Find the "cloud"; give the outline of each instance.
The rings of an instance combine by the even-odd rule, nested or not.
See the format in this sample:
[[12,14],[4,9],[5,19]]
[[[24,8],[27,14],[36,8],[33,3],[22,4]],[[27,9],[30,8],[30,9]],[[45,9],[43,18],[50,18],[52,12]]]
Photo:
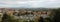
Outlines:
[[34,8],[37,7],[60,7],[60,0],[0,0],[0,7],[31,7],[29,8],[34,7]]

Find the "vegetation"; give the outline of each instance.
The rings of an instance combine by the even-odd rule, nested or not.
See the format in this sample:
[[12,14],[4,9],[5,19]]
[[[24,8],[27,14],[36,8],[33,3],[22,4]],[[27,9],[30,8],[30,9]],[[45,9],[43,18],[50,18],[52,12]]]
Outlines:
[[[52,13],[48,16],[51,16],[46,18],[45,17],[44,22],[58,22],[56,21],[60,20],[59,16],[60,18],[60,8],[58,9],[52,9]],[[18,19],[14,19],[14,16],[10,16],[6,17],[9,18],[3,21],[4,22],[24,22],[24,20]],[[33,8],[33,12],[34,11],[41,11],[42,9],[40,10],[39,9],[35,10]],[[47,9],[43,9],[43,12],[44,11],[49,11]],[[28,10],[32,10],[32,9],[30,9]],[[26,22],[26,21],[25,20],[25,22]],[[32,20],[32,22],[33,22],[33,21]]]

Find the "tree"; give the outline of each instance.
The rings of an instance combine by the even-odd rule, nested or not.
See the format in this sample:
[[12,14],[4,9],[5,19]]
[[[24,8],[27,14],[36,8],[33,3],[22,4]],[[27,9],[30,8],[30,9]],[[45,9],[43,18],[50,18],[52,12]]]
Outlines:
[[55,22],[60,22],[60,8],[56,10],[55,9],[55,14],[53,19],[54,21]]

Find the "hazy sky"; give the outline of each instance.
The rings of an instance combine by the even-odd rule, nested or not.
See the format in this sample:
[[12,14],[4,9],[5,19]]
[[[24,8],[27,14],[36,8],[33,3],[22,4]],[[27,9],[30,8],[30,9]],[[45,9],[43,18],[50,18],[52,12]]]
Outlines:
[[25,7],[30,8],[35,7],[33,8],[39,7],[43,7],[50,8],[54,7],[52,8],[56,7],[54,8],[59,7],[60,7],[60,0],[0,0],[0,7]]

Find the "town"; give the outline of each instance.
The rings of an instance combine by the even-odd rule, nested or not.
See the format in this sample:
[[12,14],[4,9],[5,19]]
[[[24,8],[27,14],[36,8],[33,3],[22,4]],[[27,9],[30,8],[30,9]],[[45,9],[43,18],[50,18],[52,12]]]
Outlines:
[[[26,8],[22,9],[10,8],[0,8],[0,22],[42,22],[44,18],[44,22],[52,22],[52,20],[51,21],[46,19],[52,19],[54,14],[55,13],[54,9],[42,8],[43,9],[39,8],[32,8],[34,9],[30,8],[28,8],[24,9]],[[43,19],[42,20],[42,21],[39,20]],[[55,10],[56,10],[56,9],[55,8]]]

